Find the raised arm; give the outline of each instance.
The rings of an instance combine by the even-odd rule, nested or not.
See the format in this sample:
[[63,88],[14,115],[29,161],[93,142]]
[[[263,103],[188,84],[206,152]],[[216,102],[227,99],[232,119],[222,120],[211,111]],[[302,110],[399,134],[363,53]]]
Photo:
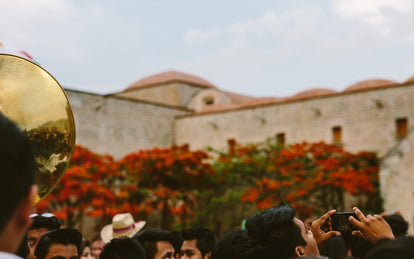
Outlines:
[[354,207],[353,210],[355,214],[359,221],[350,215],[349,219],[350,223],[359,229],[359,231],[353,231],[352,234],[360,236],[365,239],[372,243],[374,243],[380,239],[386,238],[391,239],[395,238],[392,231],[390,226],[388,224],[382,217],[378,215],[373,215],[375,216],[369,215],[365,216],[357,207]]

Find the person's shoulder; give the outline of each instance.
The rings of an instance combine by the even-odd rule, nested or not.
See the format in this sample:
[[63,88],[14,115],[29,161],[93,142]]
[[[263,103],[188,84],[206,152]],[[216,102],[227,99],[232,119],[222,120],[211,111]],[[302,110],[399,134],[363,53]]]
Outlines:
[[16,255],[0,251],[0,259],[22,259],[22,258]]

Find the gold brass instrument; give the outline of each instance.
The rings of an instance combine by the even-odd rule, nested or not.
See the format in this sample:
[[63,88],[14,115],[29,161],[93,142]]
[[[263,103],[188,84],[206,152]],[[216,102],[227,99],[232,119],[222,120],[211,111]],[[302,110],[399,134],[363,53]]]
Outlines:
[[34,63],[23,58],[17,56],[6,54],[0,54],[0,111],[6,116],[17,124],[25,133],[29,139],[35,156],[37,171],[36,183],[39,188],[35,203],[36,204],[48,195],[55,187],[63,176],[71,160],[75,145],[75,135],[76,133],[73,115],[69,102],[63,89],[53,76],[41,67]]

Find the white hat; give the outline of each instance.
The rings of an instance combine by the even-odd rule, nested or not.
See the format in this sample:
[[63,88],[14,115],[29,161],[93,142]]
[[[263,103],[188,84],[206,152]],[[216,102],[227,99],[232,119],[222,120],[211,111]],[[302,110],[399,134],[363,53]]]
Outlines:
[[101,231],[101,237],[104,242],[107,243],[111,241],[111,239],[121,237],[131,237],[145,226],[146,222],[142,221],[135,222],[135,221],[130,213],[124,213],[122,214],[116,214],[112,220],[112,224],[106,225]]

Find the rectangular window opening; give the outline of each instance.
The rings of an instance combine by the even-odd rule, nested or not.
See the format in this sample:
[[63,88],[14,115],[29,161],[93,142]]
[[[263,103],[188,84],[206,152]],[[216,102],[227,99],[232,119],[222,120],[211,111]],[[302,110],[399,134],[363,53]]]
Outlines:
[[277,145],[281,146],[282,147],[286,146],[285,145],[285,134],[283,133],[278,133],[276,136]]
[[332,135],[333,139],[332,140],[334,144],[342,144],[342,128],[340,126],[336,126],[332,128]]
[[399,118],[397,119],[396,120],[396,136],[399,140],[400,139],[406,136],[408,132],[408,122],[407,118]]

